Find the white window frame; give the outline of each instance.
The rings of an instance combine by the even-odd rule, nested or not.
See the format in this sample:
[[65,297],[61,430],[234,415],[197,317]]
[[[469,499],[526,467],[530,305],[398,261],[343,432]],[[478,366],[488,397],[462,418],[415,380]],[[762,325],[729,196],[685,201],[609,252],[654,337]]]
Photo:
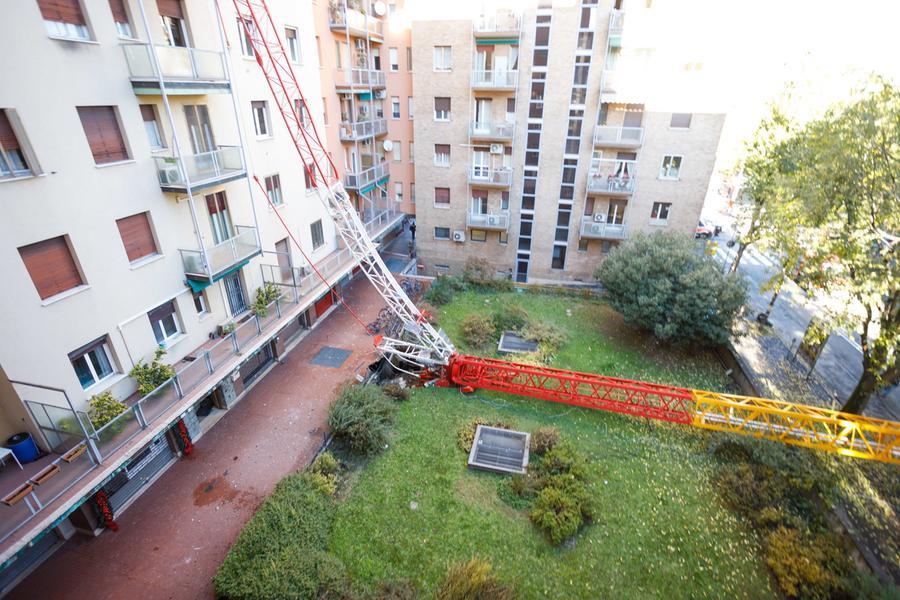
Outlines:
[[[675,181],[680,180],[680,176],[683,165],[683,155],[672,154],[674,155],[664,155],[659,170],[659,180],[670,180]],[[666,164],[667,160],[672,159],[673,161],[677,158],[678,160],[678,165],[674,176],[670,174],[671,170],[666,168]]]
[[[264,100],[262,101],[254,101],[263,103],[261,109],[251,105],[253,114],[254,130],[257,138],[268,138],[272,137],[271,128],[271,124],[269,116],[269,112],[268,101]],[[262,126],[265,126],[265,132],[261,134]],[[260,110],[262,110],[262,123],[260,120]]]
[[[92,388],[102,382],[109,379],[118,373],[116,365],[109,350],[108,343],[104,342],[100,345],[83,354],[69,359],[74,371],[75,367],[74,362],[79,359],[83,359],[87,365],[88,369],[94,380],[90,385],[86,386],[82,385],[82,389],[87,390]],[[88,355],[91,351],[102,349],[106,357],[106,361],[110,366],[110,373],[101,378],[98,375],[91,360]],[[76,377],[77,379],[77,370]]]
[[402,202],[403,198],[403,182],[394,182],[394,186],[395,200],[397,202]]
[[[197,315],[201,317],[210,313],[208,302],[207,297],[206,299],[205,291],[202,290],[192,294],[192,298],[194,303],[195,310],[197,311]],[[200,306],[198,308],[198,298]]]
[[399,52],[397,47],[389,47],[389,64],[390,72],[399,72]]
[[[433,233],[434,240],[445,241],[449,241],[451,238],[451,227],[441,227],[435,226]],[[447,229],[447,237],[439,237],[437,233],[437,229]]]
[[414,146],[414,141],[410,141],[408,147],[409,163],[414,165],[415,161]]
[[391,108],[392,120],[399,120],[401,117],[401,113],[400,96],[391,96]]
[[[300,44],[299,28],[291,26],[285,26],[285,41],[288,48],[288,54],[291,61],[295,64],[302,64],[302,54]],[[294,31],[293,43],[287,35],[288,30]]]
[[89,24],[88,16],[85,10],[83,2],[79,1],[79,6],[86,25],[77,25],[63,22],[48,20],[43,20],[46,32],[49,37],[54,38],[78,41],[94,41],[94,40]]
[[413,120],[413,96],[408,96],[408,118],[409,120]]
[[[273,205],[279,206],[283,204],[283,192],[280,179],[280,173],[274,173],[265,177],[264,176],[263,186]],[[267,185],[267,180],[274,177],[277,178],[278,187],[273,189],[273,194],[270,194]]]
[[402,142],[398,140],[394,140],[393,143],[392,154],[392,158],[393,162],[402,162]]
[[244,26],[246,23],[250,31],[255,31],[255,26],[251,19],[245,19],[242,23],[240,17],[237,18],[239,35],[241,50],[241,55],[245,58],[254,58],[255,54],[252,45],[249,40],[247,31]]
[[[451,120],[452,106],[452,98],[451,101],[451,106],[450,110],[444,111],[439,111],[435,105],[433,108],[433,117],[435,122],[448,122]],[[434,97],[435,101],[439,97]]]
[[[165,319],[154,321],[150,321],[151,325],[151,329],[158,344],[164,348],[170,346],[172,341],[185,333],[181,324],[176,304],[175,311],[170,314],[174,327],[174,332],[169,334],[164,326]],[[156,339],[156,331],[152,325],[157,325],[164,335],[162,340]],[[174,299],[170,301],[174,303]]]
[[[434,161],[434,165],[438,167],[446,168],[450,168],[450,153],[444,154],[438,154],[437,149],[435,147]],[[441,156],[442,157],[446,157],[445,161]]]
[[452,47],[443,45],[435,45],[433,52],[433,70],[436,72],[448,72],[452,71]]
[[[654,202],[651,207],[651,214],[649,223],[652,225],[667,225],[669,217],[671,216],[672,206],[672,202]],[[662,206],[667,206],[666,210],[666,214],[665,218],[653,217],[654,210],[658,204],[662,210]]]
[[[325,246],[324,226],[321,218],[311,223],[310,224],[311,246],[314,251],[320,248]],[[318,228],[321,232],[321,239],[318,244],[314,233],[314,229],[317,224]]]

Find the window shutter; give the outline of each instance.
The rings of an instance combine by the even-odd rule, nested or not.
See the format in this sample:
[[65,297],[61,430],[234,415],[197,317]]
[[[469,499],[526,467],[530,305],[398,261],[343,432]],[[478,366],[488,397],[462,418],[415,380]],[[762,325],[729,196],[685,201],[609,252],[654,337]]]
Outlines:
[[20,255],[42,300],[83,284],[81,277],[64,236],[60,236],[18,248]]
[[435,97],[434,102],[436,111],[445,111],[449,112],[451,108],[451,99],[448,97]]
[[140,105],[140,109],[143,121],[148,122],[156,122],[156,117],[154,109],[152,105]]
[[174,17],[174,18],[183,19],[185,18],[180,0],[157,0],[158,11],[161,16]]
[[435,188],[435,203],[450,203],[450,192],[449,188]]
[[435,150],[437,154],[444,154],[449,155],[450,153],[450,145],[442,144],[436,144],[435,146]]
[[175,308],[174,301],[171,300],[155,308],[148,312],[148,316],[151,322],[155,322],[165,318],[175,313]]
[[17,149],[20,147],[14,131],[13,130],[10,122],[4,110],[0,108],[0,146],[7,150]]
[[69,353],[67,357],[71,360],[74,360],[95,349],[107,343],[107,337],[104,336],[88,343]]
[[145,212],[120,219],[116,221],[129,261],[131,262],[150,255],[156,254],[157,250],[149,219],[149,213]]
[[115,22],[120,23],[129,23],[128,15],[125,6],[125,0],[109,0],[110,8]]
[[80,118],[94,158],[96,163],[100,164],[124,160],[129,158],[125,143],[120,130],[114,107],[110,106],[94,106],[90,107],[76,107]]
[[79,1],[80,0],[38,0],[38,5],[44,20],[50,21],[67,23],[77,25],[86,25]]
[[206,195],[205,197],[209,214],[211,216],[219,212],[224,212],[226,209],[225,192],[217,192],[214,194]]

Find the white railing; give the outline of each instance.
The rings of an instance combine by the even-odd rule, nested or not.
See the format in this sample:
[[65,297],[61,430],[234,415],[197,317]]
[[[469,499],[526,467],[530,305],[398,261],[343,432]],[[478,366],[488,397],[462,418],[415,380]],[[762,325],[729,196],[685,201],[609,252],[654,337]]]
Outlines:
[[470,137],[478,138],[513,139],[515,124],[507,122],[493,123],[487,123],[471,122],[469,131]]
[[501,230],[508,230],[509,222],[510,217],[508,212],[501,212],[500,214],[482,213],[476,213],[470,211],[467,215],[467,226],[473,228]]
[[238,234],[218,244],[206,248],[206,253],[208,264],[204,264],[203,254],[200,250],[186,249],[180,249],[185,274],[209,279],[233,266],[238,264],[260,252],[260,248],[258,243],[256,229],[248,226],[236,226]]
[[613,9],[610,14],[609,27],[609,34],[617,34],[622,32],[625,20],[625,12],[617,9]]
[[633,192],[636,178],[636,163],[632,160],[602,159],[593,159],[588,178],[588,191],[594,193],[629,194]]
[[369,16],[358,10],[348,7],[345,12],[340,5],[332,5],[329,9],[329,27],[332,29],[343,29],[349,26],[350,29],[361,32],[366,32],[371,35],[379,37],[383,37],[384,33],[384,23],[379,19],[372,16],[371,12]]
[[605,126],[597,125],[594,131],[594,145],[640,146],[643,140],[644,130],[642,127],[629,127]]
[[508,168],[491,169],[487,167],[473,166],[468,170],[468,182],[471,184],[482,185],[501,186],[506,187],[510,186],[512,178],[512,170]]
[[481,16],[474,20],[473,25],[474,33],[479,34],[506,33],[518,33],[520,29],[520,16],[512,13],[498,13],[493,15],[487,15]]
[[345,174],[345,188],[357,190],[374,183],[383,178],[389,175],[389,167],[387,162],[383,161],[373,166],[357,172],[349,171]]
[[176,157],[154,157],[158,176],[161,185],[165,187],[186,187],[188,178],[193,186],[245,172],[240,146],[222,146],[216,150],[199,154],[182,156],[180,160]]
[[383,135],[387,133],[387,123],[384,118],[366,121],[350,122],[346,121],[342,122],[339,129],[339,136],[342,141],[354,141],[375,136]]
[[495,69],[491,70],[473,70],[471,80],[471,87],[483,89],[515,89],[517,85],[518,71],[514,70],[502,70]]
[[625,223],[617,224],[597,221],[591,216],[583,216],[581,224],[581,237],[603,239],[624,239],[625,235]]
[[[200,50],[192,48],[156,45],[152,47],[155,52],[163,79],[195,81],[226,81],[227,77],[223,53],[209,50]],[[144,43],[128,43],[122,45],[130,75],[134,79],[157,79],[161,76],[156,71],[151,57],[151,45]]]
[[386,84],[385,73],[381,71],[372,69],[357,69],[345,69],[336,71],[335,83],[339,86],[384,87]]

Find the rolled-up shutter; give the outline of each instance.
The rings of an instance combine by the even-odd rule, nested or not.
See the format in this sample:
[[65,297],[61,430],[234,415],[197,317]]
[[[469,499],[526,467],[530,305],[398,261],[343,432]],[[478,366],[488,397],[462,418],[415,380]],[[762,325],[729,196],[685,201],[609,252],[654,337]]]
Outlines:
[[114,107],[110,106],[93,106],[89,107],[76,107],[89,144],[96,163],[100,164],[124,160],[129,158],[126,146],[120,130]]
[[128,15],[125,6],[125,0],[109,0],[110,8],[115,22],[120,23],[129,23]]
[[38,0],[38,4],[43,18],[48,21],[68,23],[76,25],[86,25],[79,0]]
[[19,149],[19,143],[8,118],[4,110],[0,109],[0,146],[7,150]]
[[20,255],[42,300],[78,286],[83,283],[79,272],[64,236],[60,236],[18,248]]
[[116,221],[126,252],[129,262],[158,253],[147,212],[136,214]]
[[157,0],[158,11],[161,16],[165,16],[183,19],[185,18],[180,0]]
[[175,306],[174,301],[171,300],[155,308],[148,312],[148,316],[151,322],[155,322],[163,319],[175,313]]

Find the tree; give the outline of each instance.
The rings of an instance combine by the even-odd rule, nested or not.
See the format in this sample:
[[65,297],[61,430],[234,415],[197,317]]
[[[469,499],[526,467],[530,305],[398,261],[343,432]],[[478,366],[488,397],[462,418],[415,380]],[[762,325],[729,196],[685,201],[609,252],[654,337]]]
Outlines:
[[790,159],[780,162],[772,175],[786,190],[777,204],[769,207],[771,228],[765,237],[778,240],[774,246],[801,258],[797,281],[808,283],[811,290],[839,300],[829,314],[834,324],[859,333],[863,357],[863,373],[842,410],[861,414],[873,393],[883,386],[900,380],[897,348],[900,343],[900,177],[900,90],[877,78],[848,102],[831,107],[823,116],[809,122],[795,133],[790,144]]
[[722,274],[712,257],[698,252],[691,236],[669,233],[660,233],[652,235],[637,234],[613,250],[596,271],[596,276],[604,287],[610,304],[621,313],[627,322],[651,331],[657,338],[667,341],[677,340],[716,344],[725,343],[733,334],[738,313],[746,302],[746,284],[737,274]]

